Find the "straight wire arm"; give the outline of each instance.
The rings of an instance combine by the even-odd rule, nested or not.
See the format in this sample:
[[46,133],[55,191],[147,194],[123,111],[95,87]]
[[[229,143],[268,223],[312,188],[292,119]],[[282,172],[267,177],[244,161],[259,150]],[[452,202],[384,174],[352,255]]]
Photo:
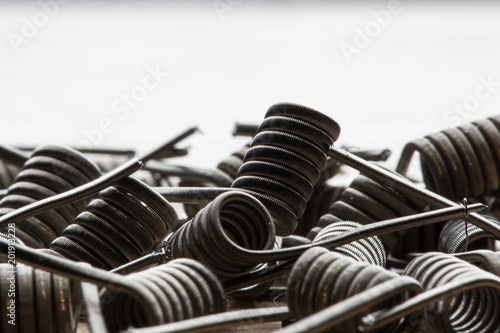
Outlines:
[[17,222],[36,215],[45,211],[53,209],[86,198],[103,189],[113,184],[119,180],[141,169],[143,165],[141,161],[137,159],[133,159],[105,175],[83,185],[70,190],[35,202],[17,209],[0,217],[0,228],[4,228],[7,224]]
[[218,331],[223,329],[242,325],[289,320],[293,318],[287,307],[283,307],[251,309],[234,311],[210,315],[202,317],[190,319],[178,322],[162,325],[144,328],[130,328],[122,333],[199,333],[213,331]]

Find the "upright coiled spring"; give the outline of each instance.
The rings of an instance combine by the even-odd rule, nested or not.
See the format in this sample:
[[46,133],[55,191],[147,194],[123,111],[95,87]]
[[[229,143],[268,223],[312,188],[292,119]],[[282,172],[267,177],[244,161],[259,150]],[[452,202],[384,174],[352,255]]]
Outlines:
[[[352,182],[349,187],[342,191],[337,201],[333,203],[329,209],[329,213],[321,217],[316,226],[321,228],[333,222],[342,221],[354,221],[363,224],[367,224],[375,222],[413,214],[421,212],[422,208],[413,200],[404,196],[395,190],[363,175],[359,175]],[[405,249],[396,251],[398,253],[405,253],[409,250],[417,251],[424,248],[420,245],[425,243],[437,244],[438,231],[430,232],[437,227],[431,224],[431,226],[419,228],[422,236],[413,233],[404,244]],[[393,251],[397,245],[403,246],[402,242],[404,235],[404,231],[380,236],[381,239],[388,251]]]
[[[359,262],[323,248],[311,248],[300,257],[291,271],[287,285],[287,303],[291,313],[299,320],[329,307],[361,292],[389,280],[401,278],[398,274],[377,266],[363,262]],[[339,332],[357,332],[359,318],[351,318],[342,323]],[[369,309],[368,313],[400,303],[404,300],[403,296],[381,301],[374,309]],[[389,332],[390,328],[386,328],[385,332]]]
[[249,190],[268,208],[276,224],[277,235],[282,236],[290,235],[296,228],[298,219],[304,212],[306,204],[313,192],[313,187],[319,179],[321,171],[325,168],[329,148],[339,136],[340,127],[334,120],[315,110],[299,105],[288,103],[281,103],[270,107],[256,135],[252,140],[251,147],[245,155],[244,161],[232,186],[238,188]]
[[164,238],[176,228],[178,220],[174,208],[162,197],[145,184],[134,178],[128,177],[100,192],[97,199],[92,200],[87,206],[84,211],[77,216],[73,224],[64,229],[61,236],[55,239],[50,245],[50,249],[69,259],[90,263],[92,266],[108,270],[122,265],[140,257],[155,249]]
[[460,200],[465,197],[477,197],[490,194],[498,190],[500,183],[500,115],[477,121],[461,126],[441,131],[410,142],[404,147],[397,169],[398,173],[406,174],[414,152],[419,152],[423,179],[427,188],[439,194],[452,200]]
[[[428,306],[422,321],[420,328],[427,332],[500,332],[500,316],[498,305],[500,301],[500,292],[498,288],[480,287],[458,293],[450,299],[444,299]],[[438,287],[446,285],[452,286],[456,283],[460,283],[463,279],[475,277],[479,280],[486,275],[492,275],[477,267],[457,258],[442,253],[430,252],[415,258],[406,268],[404,275],[412,277],[421,282],[426,290],[431,290]]]
[[172,258],[179,258],[183,257],[195,259],[203,263],[223,280],[239,276],[252,271],[261,261],[250,262],[242,250],[246,249],[257,250],[267,250],[272,249],[275,243],[275,228],[268,211],[259,201],[249,194],[235,191],[222,194],[204,208],[192,219],[176,230],[168,240]]
[[0,264],[0,298],[2,306],[0,308],[0,328],[3,333],[15,333],[20,332],[27,333],[48,332],[76,332],[81,296],[77,288],[70,279],[21,264],[15,266],[10,264]]
[[[375,265],[385,267],[387,254],[379,237],[375,236],[362,239],[334,248],[332,251],[354,259],[358,261],[366,262]],[[348,221],[339,221],[331,224],[322,229],[315,238],[313,242],[319,242],[339,235],[345,232],[363,226],[359,223]]]
[[[491,234],[473,224],[467,222],[462,219],[455,219],[446,223],[441,232],[439,242],[439,251],[447,253],[458,253],[466,250],[479,249],[487,249],[493,247],[489,243],[493,237]],[[479,213],[492,221],[500,224],[498,217],[494,214],[481,212]]]
[[[213,273],[203,265],[191,259],[178,259],[165,264],[137,273],[130,274],[124,277],[138,287],[145,290],[155,298],[149,301],[156,303],[162,310],[165,323],[173,322],[226,311],[227,304],[225,291],[221,283]],[[109,294],[109,291],[105,291],[102,298],[104,316],[109,330],[113,332],[121,330],[131,326],[136,327],[150,326],[154,323],[148,323],[144,311],[130,295],[125,293],[119,293]]]
[[[96,165],[78,152],[68,147],[49,145],[43,145],[34,150],[31,156],[25,163],[13,183],[8,189],[8,193],[0,202],[0,215],[6,214],[18,208],[59,193],[67,191],[91,181],[100,176],[100,171]],[[85,207],[86,201],[79,201],[38,215],[16,223],[16,236],[28,246],[36,248],[46,248],[64,230]]]

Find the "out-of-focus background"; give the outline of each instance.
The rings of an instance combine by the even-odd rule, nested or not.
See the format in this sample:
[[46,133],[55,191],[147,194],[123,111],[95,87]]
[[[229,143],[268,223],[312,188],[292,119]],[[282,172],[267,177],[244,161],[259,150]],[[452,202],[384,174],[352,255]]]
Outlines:
[[500,105],[500,4],[486,1],[371,1],[359,2],[234,0],[145,2],[41,0],[26,2],[1,2],[0,8],[0,139],[2,143],[26,146],[48,143],[60,143],[84,147],[110,147],[133,148],[143,152],[156,146],[188,127],[198,125],[203,132],[185,141],[191,148],[189,156],[174,163],[212,167],[246,142],[246,138],[232,138],[231,133],[235,122],[260,123],[268,107],[276,102],[289,101],[306,105],[328,114],[342,126],[342,133],[337,143],[369,149],[390,147],[394,152],[388,164],[395,165],[401,148],[408,141],[435,131],[499,113]]

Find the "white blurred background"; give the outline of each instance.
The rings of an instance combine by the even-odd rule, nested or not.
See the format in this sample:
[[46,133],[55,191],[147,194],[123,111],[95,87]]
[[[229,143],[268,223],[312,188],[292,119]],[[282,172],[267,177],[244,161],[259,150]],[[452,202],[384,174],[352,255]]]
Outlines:
[[268,107],[276,102],[289,101],[306,105],[328,114],[342,126],[342,134],[337,142],[368,149],[390,147],[394,152],[388,164],[395,165],[403,145],[412,139],[458,124],[500,113],[500,4],[492,2],[372,1],[361,2],[225,0],[187,2],[177,1],[122,2],[118,1],[69,1],[43,0],[28,2],[1,2],[0,8],[0,139],[2,143],[25,146],[46,143],[58,143],[81,146],[134,148],[143,153],[190,126],[198,125],[203,132],[185,141],[191,148],[189,157],[173,161],[178,164],[212,167],[246,142],[246,138],[232,138],[231,133],[235,122],[260,123]]

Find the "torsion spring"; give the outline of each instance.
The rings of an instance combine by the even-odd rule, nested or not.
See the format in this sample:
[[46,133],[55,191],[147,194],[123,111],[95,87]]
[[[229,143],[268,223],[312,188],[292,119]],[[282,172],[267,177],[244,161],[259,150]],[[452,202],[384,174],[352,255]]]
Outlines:
[[198,260],[206,265],[223,280],[242,275],[252,270],[261,262],[260,260],[248,261],[244,254],[246,250],[256,251],[261,250],[270,250],[274,246],[276,233],[274,224],[268,211],[259,201],[249,194],[234,191],[222,194],[196,214],[194,218],[183,225],[171,235],[168,241],[172,258],[186,257]]
[[[199,262],[189,259],[178,259],[163,265],[140,272],[122,276],[92,267],[84,267],[77,263],[25,247],[16,247],[16,261],[53,274],[58,274],[71,279],[92,283],[105,288],[102,297],[103,312],[108,328],[111,332],[116,332],[130,326],[139,327],[156,325],[226,311],[226,295],[221,283],[212,272]],[[9,242],[0,239],[0,256],[8,258]]]
[[[331,251],[338,253],[356,260],[384,267],[386,266],[387,255],[384,247],[379,237],[375,236],[371,236],[354,241],[335,248]],[[336,236],[340,236],[346,232],[361,228],[363,224],[349,221],[338,221],[340,222],[335,222],[327,226],[320,231],[313,241],[313,243],[333,238]]]
[[40,269],[35,269],[23,264],[0,264],[0,300],[2,305],[0,309],[0,328],[3,333],[36,333],[75,332],[77,327],[81,296],[77,286],[69,279],[60,275],[52,274]]
[[307,203],[313,192],[313,187],[319,179],[321,171],[325,168],[328,149],[340,135],[340,127],[334,120],[315,110],[300,105],[289,103],[280,103],[270,107],[266,113],[264,121],[260,124],[258,132],[252,140],[251,147],[245,155],[243,164],[240,168],[232,187],[249,190],[265,205],[270,212],[276,224],[277,235],[282,236],[290,235],[297,227],[297,219],[304,213]]
[[50,245],[49,249],[58,253],[69,259],[86,262],[96,267],[108,270],[127,263],[145,255],[155,249],[165,237],[177,227],[177,214],[172,206],[162,197],[145,184],[129,176],[100,192],[97,198],[91,201],[82,213],[77,216],[73,224],[69,225]]
[[427,188],[451,200],[460,200],[465,197],[478,197],[495,193],[500,185],[500,116],[496,116],[463,125],[458,127],[445,130],[409,142],[404,148],[397,167],[399,173],[406,174],[413,156],[417,151],[420,156],[420,162],[423,178]]
[[[162,152],[165,147],[178,140],[191,131],[186,132],[170,142],[143,155],[138,158],[134,158],[117,168],[103,176],[67,191],[59,194],[54,195],[27,205],[12,211],[0,217],[0,229],[4,228],[10,223],[16,223],[20,221],[34,216],[41,213],[83,200],[91,196],[97,192],[104,189],[109,186],[143,168],[144,164],[159,153]],[[71,159],[73,155],[70,154],[65,157]]]
[[[416,280],[405,277],[401,277],[397,274],[381,267],[362,262],[359,262],[322,248],[314,248],[305,252],[298,260],[291,271],[287,284],[287,303],[290,311],[298,321],[282,330],[282,332],[321,332],[335,330],[346,332],[357,332],[360,317],[385,308],[389,308],[406,300],[409,294],[419,294],[422,290],[422,286]],[[389,332],[394,329],[394,324],[384,328],[379,332]]]
[[[367,224],[379,221],[417,213],[423,210],[410,199],[389,187],[382,184],[363,175],[358,175],[352,182],[349,187],[342,191],[337,201],[332,204],[328,211],[328,214],[321,217],[316,226],[323,227],[335,221],[344,220],[355,221],[363,224]],[[395,233],[381,236],[382,241],[389,252],[394,249],[400,244],[404,236],[405,230]],[[426,242],[432,243],[431,234],[426,234]],[[412,238],[417,238],[414,232]],[[419,247],[415,247],[413,250],[419,249]],[[428,229],[435,226],[431,226],[425,229]]]
[[[376,165],[366,161],[332,145],[328,153],[330,157],[334,158],[347,165],[357,170],[371,178],[380,182],[385,185],[390,187],[403,194],[430,205],[435,208],[452,207],[460,205],[438,194],[418,186],[410,181],[395,173],[386,170]],[[488,232],[497,239],[500,239],[500,226],[475,213],[472,213],[465,217],[467,221],[483,229]]]
[[[67,147],[51,145],[44,145],[35,149],[30,157],[24,164],[21,170],[15,178],[13,184],[9,186],[7,194],[0,202],[0,215],[4,215],[22,207],[43,199],[69,190],[92,181],[100,176],[100,171],[96,165],[77,151]],[[28,219],[16,222],[16,236],[28,246],[38,248],[45,248],[64,230],[85,207],[85,201],[80,201],[42,213]],[[1,227],[0,231],[5,231],[5,227]]]
[[[375,223],[351,229],[347,231],[309,244],[276,250],[265,250],[273,245],[272,228],[272,220],[263,219],[265,212],[264,207],[256,200],[250,196],[237,192],[229,192],[220,196],[196,215],[194,219],[181,226],[168,240],[172,258],[186,257],[198,260],[205,264],[224,281],[228,281],[227,288],[232,292],[270,279],[254,280],[253,275],[260,276],[260,272],[245,274],[253,270],[259,263],[273,262],[287,260],[294,260],[309,248],[321,246],[331,249],[368,237],[403,229],[410,228],[463,216],[471,212],[483,210],[486,206],[480,204],[442,209],[438,210]],[[273,271],[273,267],[262,271],[264,277],[267,270]],[[259,243],[264,245],[261,250],[257,249]],[[254,239],[261,232],[262,236]]]
[[[484,249],[493,248],[492,239],[492,235],[480,228],[462,219],[455,219],[447,222],[440,233],[438,250],[447,253],[457,253],[469,250],[478,249]],[[482,212],[479,214],[500,225],[499,217],[489,212]]]
[[425,288],[424,292],[399,305],[385,312],[380,313],[370,318],[365,318],[362,328],[367,331],[381,327],[390,322],[397,321],[401,318],[406,317],[402,324],[403,328],[411,331],[440,332],[500,332],[500,317],[498,311],[498,305],[500,301],[500,278],[460,259],[447,254],[436,252],[430,252],[417,257],[408,264],[404,274],[420,281]]

